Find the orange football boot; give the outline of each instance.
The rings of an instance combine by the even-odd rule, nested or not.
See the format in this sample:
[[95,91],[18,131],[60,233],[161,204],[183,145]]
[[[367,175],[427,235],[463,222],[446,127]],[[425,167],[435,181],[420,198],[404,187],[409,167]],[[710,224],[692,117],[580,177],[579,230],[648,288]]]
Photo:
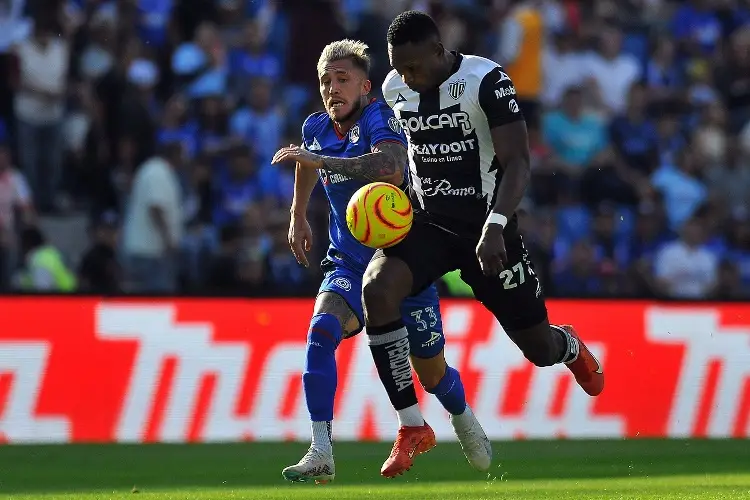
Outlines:
[[402,474],[413,466],[413,458],[417,455],[424,453],[436,446],[436,438],[433,430],[426,422],[421,426],[403,426],[399,428],[396,440],[389,457],[384,463],[381,469],[381,475],[387,478],[391,478]]
[[586,346],[577,333],[572,325],[558,325],[578,341],[579,347],[579,353],[575,360],[566,364],[575,377],[577,382],[588,395],[593,396],[597,396],[603,391],[604,385],[604,375],[602,365]]

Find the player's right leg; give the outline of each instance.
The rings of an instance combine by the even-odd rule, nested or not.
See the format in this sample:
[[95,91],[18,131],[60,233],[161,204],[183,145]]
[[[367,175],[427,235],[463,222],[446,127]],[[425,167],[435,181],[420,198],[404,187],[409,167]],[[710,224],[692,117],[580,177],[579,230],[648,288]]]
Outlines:
[[459,371],[448,365],[444,355],[445,338],[436,287],[432,286],[416,296],[407,298],[402,305],[402,314],[408,331],[411,348],[412,364],[424,389],[435,396],[450,415],[450,421],[468,462],[476,469],[485,473],[490,468],[492,457],[492,449],[490,441],[466,400],[464,388]]
[[604,374],[601,364],[580,338],[571,325],[550,325],[541,284],[533,269],[527,251],[514,225],[505,229],[505,239],[508,261],[502,273],[496,277],[484,276],[472,249],[467,249],[465,263],[461,271],[462,279],[472,287],[476,298],[495,316],[511,339],[521,350],[526,358],[537,366],[544,367],[562,363],[572,372],[577,382],[589,396],[598,396],[604,389]]
[[439,277],[451,269],[451,245],[446,243],[447,236],[439,230],[415,218],[408,236],[400,244],[376,252],[365,273],[362,291],[366,330],[373,359],[380,378],[392,404],[398,413],[400,425],[396,441],[390,455],[381,468],[381,476],[392,477],[401,474],[412,466],[414,456],[424,452],[425,443],[434,442],[434,434],[421,415],[411,374],[409,333],[401,316],[401,305],[404,299],[429,287]]
[[303,389],[308,410],[311,418],[312,442],[307,452],[298,463],[285,468],[282,473],[287,480],[298,482],[314,481],[319,484],[334,480],[335,474],[332,439],[332,425],[337,378],[335,351],[341,340],[359,332],[362,327],[361,310],[357,313],[351,304],[359,305],[359,290],[361,290],[361,279],[353,272],[338,266],[327,273],[321,285],[308,332],[305,369],[303,375]]

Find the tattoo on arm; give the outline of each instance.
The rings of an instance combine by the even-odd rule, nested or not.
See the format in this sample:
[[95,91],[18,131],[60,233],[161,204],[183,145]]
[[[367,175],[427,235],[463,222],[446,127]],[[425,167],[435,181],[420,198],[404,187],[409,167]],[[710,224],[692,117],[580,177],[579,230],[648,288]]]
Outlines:
[[378,181],[388,181],[401,178],[408,159],[407,150],[403,145],[393,142],[385,142],[380,144],[370,153],[355,158],[337,158],[325,156],[321,157],[321,168],[329,171],[342,174],[352,178],[371,182]]

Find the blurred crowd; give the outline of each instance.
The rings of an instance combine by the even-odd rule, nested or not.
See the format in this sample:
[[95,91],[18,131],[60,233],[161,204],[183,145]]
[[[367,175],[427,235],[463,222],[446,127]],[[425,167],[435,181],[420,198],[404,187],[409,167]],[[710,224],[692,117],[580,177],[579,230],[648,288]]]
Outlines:
[[[377,90],[389,69],[385,34],[391,18],[408,7],[428,11],[439,22],[446,47],[489,57],[503,65],[512,78],[529,125],[533,184],[519,211],[524,238],[549,296],[665,297],[720,300],[750,297],[750,0],[598,0],[594,2],[535,0],[0,0],[0,289],[78,291],[97,293],[184,293],[256,296],[314,294],[321,276],[318,267],[300,268],[289,251],[286,238],[294,179],[293,165],[270,166],[270,159],[279,146],[299,142],[302,119],[320,107],[315,68],[321,48],[330,41],[350,36],[368,42],[374,61],[372,84]],[[73,261],[39,221],[68,218],[85,213],[89,231],[82,257]],[[316,235],[311,262],[323,256],[327,242],[327,205],[318,189],[308,217]],[[442,282],[443,293],[457,295],[470,293],[453,274]]]

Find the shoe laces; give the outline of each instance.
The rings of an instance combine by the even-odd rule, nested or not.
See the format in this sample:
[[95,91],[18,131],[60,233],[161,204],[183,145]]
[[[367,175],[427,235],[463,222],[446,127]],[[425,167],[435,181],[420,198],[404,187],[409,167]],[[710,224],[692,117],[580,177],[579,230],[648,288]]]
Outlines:
[[402,445],[408,438],[406,437],[404,429],[400,428],[398,431],[396,440],[391,451],[390,457],[394,457],[399,454],[402,449]]
[[317,459],[321,459],[325,458],[325,453],[317,449],[311,446],[306,453],[299,462],[303,463]]

